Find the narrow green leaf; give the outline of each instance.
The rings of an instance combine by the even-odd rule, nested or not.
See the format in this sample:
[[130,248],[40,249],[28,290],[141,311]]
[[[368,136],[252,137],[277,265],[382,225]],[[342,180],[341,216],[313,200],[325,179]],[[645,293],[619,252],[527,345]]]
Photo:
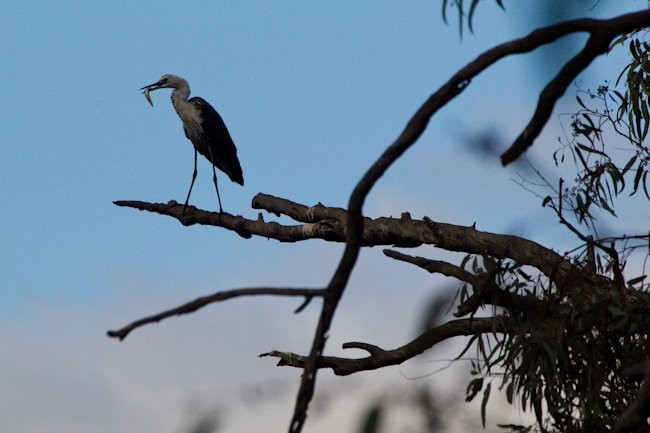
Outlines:
[[626,35],[622,35],[615,39],[610,46],[609,51],[611,51],[617,45],[622,44],[626,40],[628,36]]
[[460,267],[461,269],[465,269],[465,266],[470,259],[471,259],[472,255],[470,254],[469,254],[465,256],[461,262]]
[[625,75],[629,68],[631,71],[632,65],[632,63],[631,63],[627,65],[626,65],[621,72],[618,77],[616,81],[616,85],[618,86],[622,77]]
[[630,169],[636,161],[637,159],[637,155],[634,155],[627,163],[624,168],[622,172],[622,175],[625,175]]
[[514,388],[514,383],[512,382],[510,382],[506,388],[506,397],[509,404],[512,404],[513,402]]
[[574,146],[574,148],[573,148],[575,152],[578,156],[580,160],[583,165],[584,169],[588,169],[588,166],[579,148]]
[[473,19],[475,10],[479,2],[479,0],[473,0],[470,6],[469,12],[468,15],[468,25],[469,31],[473,33]]
[[634,285],[643,281],[647,276],[648,275],[642,275],[635,278],[633,278],[627,281],[627,284],[630,285]]
[[[607,170],[612,180],[614,187],[615,195],[617,195],[624,190],[625,186],[625,181],[623,175],[614,164],[608,162],[607,166]],[[621,185],[619,190],[618,184],[622,184]]]
[[635,194],[637,191],[643,174],[644,172],[643,161],[644,160],[640,161],[637,167],[637,171],[634,180],[633,186],[633,190],[630,196]]
[[476,334],[472,336],[469,341],[465,347],[461,352],[455,359],[455,360],[459,360],[469,349],[474,342],[478,337],[478,334]]
[[475,396],[480,392],[483,387],[484,378],[476,378],[469,382],[466,391],[466,402],[472,401]]
[[600,198],[599,202],[601,207],[613,216],[617,216],[614,211],[607,203],[603,198]]
[[619,91],[613,90],[613,93],[620,99],[619,103],[624,104],[622,103],[626,103],[626,99]]
[[592,130],[596,130],[597,129],[595,125],[590,116],[586,113],[582,113],[582,117],[588,122]]
[[638,42],[637,40],[631,40],[630,43],[629,48],[632,55],[635,59],[638,58],[638,53],[636,49],[636,45],[635,42],[639,43]]
[[520,269],[517,269],[517,273],[525,279],[525,280],[530,281],[531,281],[532,278],[531,275],[527,274],[527,273]]
[[486,422],[486,409],[490,394],[491,387],[491,383],[488,383],[484,391],[483,395],[483,399],[481,405],[481,417],[483,428],[485,428]]
[[446,24],[448,24],[447,20],[447,16],[446,12],[447,8],[448,0],[443,0],[442,3],[442,14],[443,22]]
[[590,153],[594,153],[602,156],[606,158],[609,158],[607,154],[600,150],[578,143],[575,144],[581,149],[585,151]]

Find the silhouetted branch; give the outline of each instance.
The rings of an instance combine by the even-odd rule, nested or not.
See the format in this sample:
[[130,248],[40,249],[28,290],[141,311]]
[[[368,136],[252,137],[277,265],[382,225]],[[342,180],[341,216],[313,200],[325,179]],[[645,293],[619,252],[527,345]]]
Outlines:
[[[399,218],[382,217],[373,219],[364,216],[362,246],[392,245],[402,247],[414,247],[426,244],[450,251],[458,251],[473,254],[486,254],[499,259],[511,259],[520,264],[533,266],[541,271],[559,286],[571,286],[578,277],[600,284],[607,282],[590,270],[575,266],[567,259],[551,250],[529,240],[515,236],[484,232],[472,227],[436,222],[427,217],[420,220],[413,219],[406,213]],[[321,204],[309,207],[281,198],[258,193],[253,200],[253,205],[260,209],[266,209],[274,213],[281,213],[300,221],[313,221],[298,225],[283,225],[276,222],[265,222],[260,216],[256,221],[228,214],[204,211],[190,206],[182,215],[182,205],[172,201],[166,204],[135,201],[116,201],[117,206],[125,206],[171,216],[186,224],[197,224],[217,226],[245,234],[249,237],[254,235],[274,239],[283,242],[296,242],[311,239],[321,239],[333,242],[344,242],[348,214],[344,209],[326,207]],[[461,274],[450,275],[460,279]]]
[[384,249],[383,252],[386,256],[397,260],[413,264],[424,269],[430,273],[438,273],[446,276],[453,277],[473,285],[477,285],[483,283],[483,279],[459,267],[444,261],[431,260],[423,257],[407,255],[394,250]]
[[504,308],[526,314],[537,313],[543,311],[545,303],[533,295],[522,295],[504,290],[495,283],[494,276],[489,273],[474,274],[459,267],[446,262],[411,256],[395,251],[387,249],[383,251],[386,256],[415,265],[424,269],[431,273],[437,273],[456,278],[473,286],[475,293],[457,307],[456,317],[461,317],[470,314],[474,314],[478,308],[486,304]]
[[245,238],[250,238],[254,235],[275,239],[282,242],[295,242],[310,239],[320,239],[340,242],[344,242],[343,227],[334,220],[323,220],[316,223],[310,223],[292,226],[284,226],[274,222],[265,222],[261,213],[255,221],[226,213],[211,212],[195,208],[194,206],[188,206],[183,214],[183,205],[172,200],[166,204],[160,203],[151,203],[139,201],[115,201],[114,204],[124,207],[129,207],[174,217],[186,226],[195,224],[216,226],[231,230]]
[[560,33],[568,27],[569,33],[582,32],[589,32],[591,35],[583,48],[579,53],[566,63],[540,94],[537,107],[530,121],[521,134],[501,156],[502,165],[507,165],[521,156],[532,144],[548,121],[551,115],[556,102],[580,73],[588,67],[594,59],[607,52],[612,41],[618,36],[636,29],[650,26],[650,14],[647,10],[620,16],[609,20],[597,20],[583,19],[570,21],[533,32],[526,38],[531,38],[540,31],[554,31]]
[[[398,365],[424,352],[440,342],[454,337],[474,335],[480,333],[495,333],[507,332],[509,318],[501,316],[486,318],[456,319],[431,329],[405,345],[391,350],[385,350],[367,343],[353,342],[344,344],[342,348],[355,348],[367,351],[371,356],[363,358],[346,358],[331,356],[320,356],[317,361],[317,369],[330,368],[337,375],[347,375],[362,371],[377,369],[393,365]],[[272,351],[258,356],[262,357],[270,356],[279,358],[278,365],[304,368],[309,357],[289,352]]]
[[144,325],[158,322],[169,317],[191,313],[212,303],[243,296],[283,296],[304,297],[308,300],[316,296],[321,297],[325,294],[325,289],[293,288],[281,288],[263,287],[261,288],[251,288],[237,289],[217,292],[211,295],[201,297],[175,308],[135,321],[128,325],[118,330],[107,332],[108,336],[123,340],[133,330]]

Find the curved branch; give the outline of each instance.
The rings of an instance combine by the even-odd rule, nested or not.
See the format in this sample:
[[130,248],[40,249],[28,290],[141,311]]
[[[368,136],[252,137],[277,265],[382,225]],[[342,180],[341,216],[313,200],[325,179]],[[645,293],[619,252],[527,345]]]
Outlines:
[[[544,89],[540,95],[536,109],[530,121],[521,134],[501,156],[502,165],[507,165],[517,159],[530,147],[550,118],[555,104],[578,75],[588,67],[595,58],[607,52],[612,41],[618,36],[639,28],[650,26],[650,11],[632,13],[607,20],[594,20],[584,19],[566,22],[557,26],[575,27],[569,32],[589,32],[591,35],[582,50],[564,65],[558,73]],[[536,33],[534,31],[529,37]]]
[[[329,368],[337,375],[348,375],[362,371],[372,370],[402,363],[422,353],[442,341],[455,337],[473,335],[479,333],[507,332],[509,318],[501,316],[486,318],[477,318],[453,320],[429,330],[414,340],[401,347],[391,350],[385,350],[371,344],[355,342],[343,344],[343,348],[355,348],[367,351],[371,356],[356,359],[331,356],[318,357],[317,364],[318,369]],[[304,368],[309,357],[288,352],[272,351],[258,355],[262,357],[274,357],[279,358],[278,365]]]
[[126,326],[118,330],[110,330],[106,332],[108,336],[122,340],[127,337],[130,332],[137,328],[151,323],[155,323],[167,318],[177,315],[189,314],[212,303],[243,296],[259,296],[263,295],[305,297],[306,302],[316,296],[321,297],[325,295],[325,289],[293,288],[280,288],[264,287],[262,288],[247,288],[224,291],[217,292],[211,295],[198,298],[190,302],[163,312],[137,320]]

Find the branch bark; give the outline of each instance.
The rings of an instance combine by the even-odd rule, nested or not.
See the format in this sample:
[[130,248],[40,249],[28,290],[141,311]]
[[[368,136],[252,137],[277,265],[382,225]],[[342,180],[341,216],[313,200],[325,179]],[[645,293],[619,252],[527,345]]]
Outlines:
[[[322,356],[318,358],[317,369],[330,368],[337,375],[349,375],[357,372],[377,369],[393,365],[397,365],[418,355],[442,341],[455,337],[472,335],[482,333],[507,332],[509,318],[501,316],[486,318],[470,318],[453,320],[431,329],[405,345],[391,350],[385,350],[373,345],[357,342],[344,343],[343,348],[347,349],[351,348],[364,350],[368,352],[370,356],[356,359],[331,356]],[[309,357],[289,352],[272,351],[258,355],[262,357],[274,357],[279,358],[278,365],[304,368]]]
[[[492,256],[498,259],[511,259],[518,263],[535,267],[560,287],[571,287],[578,278],[589,283],[608,284],[606,280],[591,270],[574,265],[564,257],[537,243],[520,237],[480,231],[472,227],[436,222],[425,216],[422,220],[413,219],[405,212],[400,218],[382,217],[374,219],[363,216],[363,234],[359,242],[361,246],[391,245],[401,247],[416,247],[422,245],[430,245],[450,251]],[[187,225],[196,224],[216,226],[231,230],[245,237],[260,236],[284,242],[297,242],[312,239],[320,239],[333,242],[345,242],[349,213],[344,209],[327,207],[321,204],[310,207],[281,198],[265,194],[258,194],[253,198],[252,206],[257,209],[264,209],[276,215],[283,214],[303,223],[299,225],[283,225],[276,222],[267,222],[260,216],[255,220],[229,214],[204,211],[190,206],[182,213],[183,206],[173,201],[166,204],[135,201],[115,201],[116,205],[154,212],[173,217]]]

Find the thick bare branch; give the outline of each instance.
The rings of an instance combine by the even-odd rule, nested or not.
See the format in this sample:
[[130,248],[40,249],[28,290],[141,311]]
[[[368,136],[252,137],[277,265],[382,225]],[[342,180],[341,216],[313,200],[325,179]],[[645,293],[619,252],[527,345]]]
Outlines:
[[[393,365],[397,365],[418,355],[429,349],[439,342],[455,337],[473,335],[479,333],[507,332],[508,317],[497,316],[489,318],[477,318],[453,320],[429,330],[414,340],[403,346],[392,350],[385,350],[371,344],[356,342],[345,343],[342,348],[354,348],[367,351],[371,356],[356,359],[327,356],[320,357],[317,362],[317,368],[331,368],[336,375],[347,375],[362,371],[377,369]],[[269,356],[280,358],[278,365],[304,368],[309,357],[288,352],[273,351],[259,355],[261,357]]]
[[129,207],[174,217],[187,226],[195,224],[217,226],[233,231],[245,238],[250,238],[254,235],[275,239],[282,242],[294,242],[312,239],[321,239],[329,241],[344,242],[344,227],[335,220],[323,220],[313,223],[291,226],[286,226],[273,222],[265,222],[261,214],[254,220],[225,213],[211,212],[198,209],[192,206],[188,206],[183,214],[183,205],[172,200],[166,204],[160,203],[151,203],[139,201],[115,201],[114,204],[124,207]]
[[[604,284],[604,280],[591,271],[575,266],[568,260],[551,250],[529,240],[515,236],[483,232],[471,227],[436,222],[427,217],[421,220],[415,220],[405,213],[399,218],[382,217],[373,219],[364,216],[362,246],[392,245],[403,247],[414,247],[424,244],[432,245],[445,250],[489,255],[499,259],[512,259],[518,263],[533,266],[540,270],[559,286],[570,286],[579,277]],[[183,206],[173,201],[166,204],[135,201],[120,201],[115,204],[171,216],[186,224],[198,224],[222,227],[248,237],[255,235],[278,240],[282,242],[295,242],[310,239],[321,239],[334,242],[344,242],[348,213],[343,209],[326,207],[321,204],[309,207],[281,198],[259,193],[253,200],[253,205],[259,209],[266,209],[274,213],[282,213],[300,221],[311,221],[301,225],[289,226],[273,222],[266,222],[260,217],[256,221],[224,213],[208,212],[188,206],[184,216],[182,212]]]
[[167,318],[178,315],[189,314],[212,303],[218,302],[237,297],[246,296],[283,296],[304,297],[308,299],[315,297],[321,297],[325,295],[325,289],[295,288],[284,288],[263,287],[259,288],[247,288],[216,292],[214,294],[198,298],[190,302],[163,312],[137,320],[126,326],[121,329],[107,332],[108,336],[122,340],[127,337],[130,332],[137,328],[151,323],[155,323]]

